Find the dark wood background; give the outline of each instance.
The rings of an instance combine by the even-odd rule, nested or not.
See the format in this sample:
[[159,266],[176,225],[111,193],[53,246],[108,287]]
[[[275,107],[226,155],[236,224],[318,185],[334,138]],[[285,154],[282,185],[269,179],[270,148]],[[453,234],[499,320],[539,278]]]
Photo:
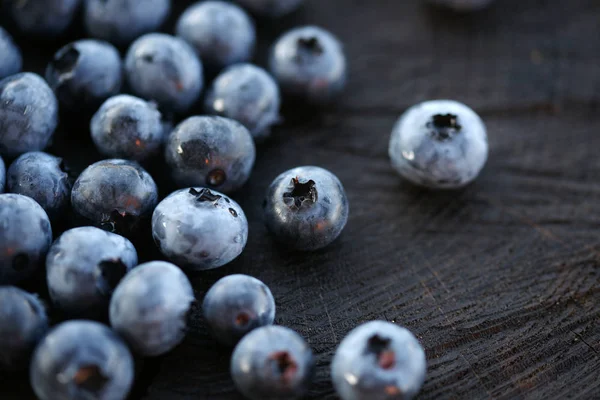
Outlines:
[[[286,121],[260,149],[254,173],[246,188],[234,196],[246,211],[251,225],[248,246],[240,258],[220,270],[191,276],[199,301],[212,282],[229,273],[248,273],[270,285],[278,305],[277,323],[296,329],[308,340],[317,357],[318,373],[309,395],[313,399],[336,399],[329,376],[329,364],[339,341],[355,326],[371,319],[386,319],[408,327],[418,336],[428,353],[428,376],[419,399],[600,399],[600,55],[600,3],[596,0],[500,0],[490,9],[467,17],[431,9],[414,0],[309,0],[300,12],[277,22],[259,21],[261,43],[258,61],[264,61],[267,47],[282,31],[299,24],[318,24],[337,34],[345,44],[352,75],[345,95],[329,109],[314,110],[288,104],[284,111]],[[391,169],[387,154],[388,137],[395,120],[409,106],[422,100],[449,97],[466,103],[478,111],[488,125],[491,150],[488,164],[477,181],[464,190],[448,192],[425,191],[402,181]],[[260,205],[267,186],[276,175],[289,168],[310,163],[333,170],[345,185],[352,206],[349,222],[341,237],[330,248],[311,254],[289,253],[274,243],[261,222]],[[239,399],[228,374],[229,350],[220,347],[208,336],[200,314],[196,309],[190,332],[183,344],[167,356],[139,362],[140,373],[132,399]],[[51,152],[62,155],[79,170],[100,157],[91,146],[86,119],[65,116]],[[18,38],[26,53],[26,68],[39,72],[62,42],[44,43]],[[0,398],[31,398],[25,378],[0,379]],[[148,165],[165,195],[172,189],[161,162]],[[148,235],[137,245],[143,261],[159,257]],[[177,1],[177,15],[190,1]],[[77,26],[72,33],[81,36]]]

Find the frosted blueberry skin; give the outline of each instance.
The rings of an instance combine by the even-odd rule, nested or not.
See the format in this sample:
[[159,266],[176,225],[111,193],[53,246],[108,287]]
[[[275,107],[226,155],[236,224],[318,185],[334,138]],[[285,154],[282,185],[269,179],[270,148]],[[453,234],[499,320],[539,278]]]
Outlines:
[[268,326],[255,329],[243,337],[236,347],[232,355],[230,368],[233,380],[238,390],[246,397],[253,400],[279,400],[298,399],[306,395],[316,368],[312,351],[303,338],[291,329],[280,326]]
[[158,152],[164,140],[164,131],[162,117],[155,104],[130,95],[118,95],[109,99],[100,107],[91,120],[90,125],[91,137],[99,152],[109,157],[121,158],[139,161],[145,160]]
[[393,130],[389,146],[389,154],[393,166],[400,175],[413,183],[433,189],[453,189],[465,186],[476,178],[485,164],[488,154],[488,146],[486,128],[482,120],[472,109],[461,103],[449,100],[435,100],[421,103],[410,108],[400,117]]
[[71,195],[71,201],[74,211],[94,224],[108,231],[125,235],[136,233],[137,227],[150,217],[158,200],[157,186],[152,178],[140,165],[135,162],[117,159],[98,161],[86,168],[76,180]]
[[171,0],[84,0],[84,10],[83,17],[85,27],[90,36],[111,42],[117,45],[126,45],[144,34],[159,30],[169,14],[171,7]]
[[380,321],[371,321],[356,328],[347,335],[340,344],[333,359],[331,367],[331,374],[334,387],[342,400],[410,400],[418,393],[425,379],[427,366],[425,352],[416,337],[408,330],[388,322]]
[[235,274],[222,278],[214,284],[206,294],[203,303],[203,314],[215,339],[224,345],[233,346],[247,333],[259,327],[273,324],[275,316],[275,302],[270,290],[264,283],[257,279],[247,275]]
[[281,17],[294,11],[302,4],[304,0],[237,0],[235,1],[244,7],[254,14],[274,18]]
[[16,25],[23,33],[34,36],[47,37],[55,37],[60,35],[65,32],[72,22],[80,4],[80,0],[27,0],[23,1],[19,0],[10,0],[5,1],[6,11],[12,18]]
[[183,272],[175,265],[160,261],[155,261],[140,265],[128,274],[117,287],[110,302],[110,321],[112,328],[127,341],[134,351],[143,356],[155,356],[163,354],[171,350],[181,342],[186,334],[188,315],[195,300],[191,284]]
[[24,195],[32,198],[45,210],[51,220],[62,217],[69,207],[72,184],[62,158],[41,152],[29,152],[18,157],[10,166],[7,173],[7,192]]
[[197,187],[179,190],[166,197],[156,208],[152,217],[152,233],[155,242],[163,254],[179,265],[188,269],[197,271],[217,268],[230,262],[241,254],[246,244],[248,236],[248,224],[245,214],[239,205],[224,194],[204,188]]
[[6,176],[6,170],[4,162],[1,156],[0,157],[0,194],[4,192],[5,188]]
[[17,194],[0,194],[0,285],[14,284],[31,276],[44,262],[47,253],[52,241],[52,231],[50,221],[46,213],[40,205],[31,198]]
[[242,187],[249,178],[256,158],[256,151],[253,138],[245,127],[236,121],[220,117],[194,116],[183,121],[172,131],[167,140],[165,150],[166,161],[177,184],[184,187],[195,186],[202,186],[217,190],[224,193],[231,193]]
[[120,92],[122,81],[122,64],[119,53],[114,46],[106,42],[90,39],[85,39],[70,43],[58,50],[46,70],[46,80],[54,91],[62,107],[71,111],[84,110],[95,110],[104,100]]
[[263,207],[266,226],[271,232],[276,240],[293,249],[305,251],[313,251],[327,246],[339,236],[346,224],[349,212],[349,204],[343,186],[336,176],[323,168],[312,166],[296,167],[283,173],[273,181],[268,189]]
[[277,84],[271,76],[263,69],[250,64],[239,64],[230,67],[223,71],[213,82],[205,100],[204,108],[206,113],[220,115],[237,121],[244,125],[256,140],[263,139],[269,135],[271,127],[280,120],[280,114],[281,97]]
[[31,355],[36,345],[48,329],[48,321],[45,309],[37,296],[33,295],[13,286],[0,286],[0,371],[12,371],[25,369],[29,364]]
[[341,44],[338,39],[324,29],[313,26],[296,28],[286,33],[276,41],[271,51],[269,66],[271,72],[285,95],[298,98],[316,105],[329,103],[339,95],[345,86],[347,78],[347,62]]
[[430,3],[434,5],[449,8],[459,12],[464,12],[477,11],[485,8],[492,4],[493,0],[426,0]]
[[71,320],[57,325],[41,341],[34,353],[30,368],[30,383],[39,400],[74,399],[122,400],[127,397],[133,382],[134,374],[134,365],[132,356],[123,340],[109,328],[99,323],[85,320]]
[[5,29],[0,26],[0,54],[2,55],[0,58],[0,80],[8,76],[13,75],[21,71],[22,65],[22,55],[20,50],[13,40],[10,34]]
[[0,81],[0,154],[9,158],[15,157],[26,152],[43,150],[49,143],[58,123],[58,102],[52,90],[40,76],[32,73],[20,73],[6,78]]
[[203,66],[192,48],[184,40],[169,35],[158,33],[151,33],[141,37],[132,44],[127,53],[125,60],[125,70],[129,86],[133,94],[142,98],[155,101],[162,109],[173,112],[184,113],[199,99],[203,86]]
[[254,23],[246,13],[239,7],[233,4],[222,1],[206,1],[193,4],[187,8],[178,20],[176,27],[176,34],[192,46],[196,52],[200,56],[205,67],[214,72],[218,72],[223,68],[233,64],[249,61],[254,53],[256,34]]
[[53,305],[68,316],[83,317],[95,319],[108,316],[108,307],[111,295],[118,284],[128,271],[137,265],[138,260],[137,253],[132,243],[124,237],[93,227],[83,227],[72,229],[65,232],[56,240],[49,250],[46,260],[46,275],[49,292]]

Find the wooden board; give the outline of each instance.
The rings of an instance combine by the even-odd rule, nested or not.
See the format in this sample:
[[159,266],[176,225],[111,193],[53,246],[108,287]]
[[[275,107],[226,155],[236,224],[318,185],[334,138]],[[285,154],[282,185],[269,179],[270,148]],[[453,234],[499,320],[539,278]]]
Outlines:
[[[240,202],[250,220],[250,238],[243,256],[220,270],[191,276],[198,300],[216,279],[231,273],[248,273],[270,285],[278,305],[277,323],[296,329],[309,341],[317,356],[318,374],[310,392],[310,399],[335,399],[328,368],[338,343],[354,326],[371,319],[386,319],[408,327],[418,336],[428,353],[428,378],[418,399],[596,399],[600,398],[600,17],[600,3],[594,0],[500,0],[489,10],[468,17],[432,10],[413,0],[309,0],[301,11],[278,22],[260,21],[261,61],[269,45],[282,31],[299,24],[319,24],[337,34],[345,44],[352,73],[347,92],[335,106],[321,111],[288,105],[285,110],[286,123],[277,130],[273,139],[260,147],[251,182],[233,198]],[[489,129],[491,151],[488,163],[479,179],[465,190],[450,192],[425,191],[404,182],[392,171],[386,152],[390,131],[399,114],[413,103],[432,98],[452,98],[469,104],[483,117]],[[320,165],[336,173],[346,187],[352,208],[349,222],[342,236],[328,249],[308,254],[287,252],[272,241],[261,221],[260,205],[267,186],[276,175],[291,167],[308,164]],[[196,310],[187,340],[170,354],[144,363],[133,398],[159,399],[239,399],[228,374],[230,351],[216,345],[207,333],[200,313]],[[69,121],[53,150],[82,164],[98,157],[92,150],[83,121]],[[170,190],[162,165],[149,168],[159,177],[164,195]],[[149,239],[139,249],[146,260],[157,256]],[[31,62],[33,70],[40,67],[41,54]],[[63,150],[66,140],[80,151]],[[8,388],[0,384],[0,399]],[[178,10],[190,2],[179,1]]]

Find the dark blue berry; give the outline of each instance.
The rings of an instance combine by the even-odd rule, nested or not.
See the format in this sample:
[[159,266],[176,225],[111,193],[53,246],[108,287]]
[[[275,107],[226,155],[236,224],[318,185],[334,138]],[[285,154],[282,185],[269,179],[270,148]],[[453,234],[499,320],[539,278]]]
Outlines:
[[13,162],[7,172],[7,192],[19,194],[30,197],[40,204],[51,220],[61,217],[69,209],[72,183],[71,182],[62,159],[43,152],[30,152],[22,155]]
[[244,336],[235,348],[231,361],[231,375],[236,386],[243,395],[252,400],[291,400],[303,397],[307,392],[314,374],[315,363],[312,351],[302,337],[292,330],[281,326],[268,326],[256,329]]
[[264,283],[257,279],[246,275],[237,274],[224,277],[215,283],[206,294],[203,303],[203,314],[216,340],[228,346],[233,346],[247,333],[259,327],[273,324],[275,316],[275,302],[270,290]]
[[124,237],[92,227],[82,227],[69,230],[63,233],[51,247],[47,255],[46,264],[47,282],[50,296],[54,305],[67,315],[90,318],[98,318],[108,315],[108,306],[110,298],[115,288],[128,271],[136,265],[138,260],[137,253],[132,243]]
[[73,320],[56,325],[40,343],[34,353],[30,368],[30,383],[39,400],[77,399],[122,400],[126,398],[132,385],[134,376],[134,366],[133,359],[126,345],[119,336],[107,327],[97,322],[82,320]]
[[20,49],[18,47],[14,42],[10,34],[5,29],[0,26],[0,79],[13,75],[21,71],[22,65],[22,57]]
[[176,266],[166,262],[157,261],[139,265],[134,269],[119,284],[112,297],[110,305],[110,322],[114,330],[124,337],[133,349],[138,353],[145,356],[156,356],[169,351],[179,344],[183,339],[187,330],[188,315],[195,300],[191,285],[184,273]]
[[52,230],[48,216],[41,206],[31,198],[17,194],[0,194],[0,285],[13,284],[31,276],[35,270],[43,264],[47,253],[52,241]]
[[35,346],[48,329],[48,322],[45,309],[38,298],[18,288],[10,286],[0,286],[0,370],[18,370],[25,369],[29,364],[30,358]]
[[372,321],[357,327],[344,338],[336,352],[331,365],[331,374],[334,386],[342,400],[410,400],[418,393],[424,381],[426,372],[426,362],[425,353],[421,345],[414,335],[406,329],[385,321]]
[[97,226],[109,231],[126,235],[134,233],[137,226],[150,217],[157,203],[158,197],[157,187],[153,179],[140,165],[135,162],[117,159],[98,161],[85,169],[77,179],[72,189],[71,202],[74,210]]
[[118,95],[107,100],[94,115],[90,123],[91,137],[99,151],[106,156],[141,161],[146,159],[157,153],[164,141],[165,134],[161,114],[157,109],[155,104],[129,95]]
[[319,249],[328,245],[338,237],[346,224],[349,212],[349,204],[343,186],[336,176],[322,168],[311,166],[294,168],[279,175],[269,187],[264,205],[265,221],[267,226],[277,240],[293,249],[309,251]]
[[249,178],[255,161],[256,153],[254,141],[246,128],[238,122],[225,118],[218,117],[196,116],[187,119],[174,128],[167,140],[165,152],[167,163],[171,169],[174,180],[182,187],[191,186],[204,186],[225,193],[231,193],[243,186]]
[[26,152],[43,150],[49,143],[58,123],[58,103],[54,94],[45,81],[38,75],[31,73],[20,73],[6,78],[0,81],[0,154],[9,157],[15,157]]
[[20,30],[25,34],[43,37],[54,37],[60,35],[65,32],[73,20],[81,0],[14,0],[4,2],[10,15]]
[[88,33],[93,37],[108,41],[120,45],[128,44],[142,35],[159,29],[169,14],[171,6],[171,0],[84,0],[84,23]]
[[224,194],[204,188],[190,188],[176,191],[163,200],[156,208],[152,217],[152,231],[154,239],[161,252],[179,265],[194,270],[204,270],[216,268],[225,265],[237,257],[243,250],[246,244],[248,235],[248,224],[245,214],[239,205]]

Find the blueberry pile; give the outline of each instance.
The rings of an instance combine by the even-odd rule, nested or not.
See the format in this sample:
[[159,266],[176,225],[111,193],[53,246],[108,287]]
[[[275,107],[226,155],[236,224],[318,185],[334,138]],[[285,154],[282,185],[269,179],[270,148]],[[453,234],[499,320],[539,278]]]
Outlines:
[[[179,17],[173,35],[158,32],[173,8],[170,0],[31,0],[2,2],[2,15],[16,35],[63,41],[48,63],[44,77],[23,70],[23,56],[8,30],[0,26],[0,194],[0,261],[0,370],[19,371],[29,368],[30,384],[39,399],[126,399],[135,381],[134,357],[154,357],[172,350],[184,339],[197,298],[186,274],[226,266],[244,251],[249,233],[245,212],[231,196],[250,181],[256,157],[261,157],[256,144],[266,140],[281,121],[281,102],[291,100],[318,106],[329,104],[341,94],[348,78],[348,66],[341,42],[329,31],[317,26],[298,27],[282,35],[272,46],[266,69],[252,64],[257,40],[255,22],[290,14],[303,0],[268,0],[204,1],[192,5]],[[276,307],[272,291],[256,278],[241,274],[223,277],[206,293],[200,308],[210,331],[218,343],[232,347],[231,376],[238,390],[249,399],[297,399],[307,394],[316,366],[311,348],[297,332],[274,324]],[[486,127],[477,114],[466,105],[450,100],[433,100],[411,107],[400,118],[392,132],[389,149],[392,165],[402,177],[416,184],[435,189],[459,188],[473,181],[485,165],[488,153]],[[343,400],[410,399],[418,393],[426,377],[425,351],[410,331],[389,322],[372,321],[355,328],[340,344],[331,364],[332,383]],[[307,252],[325,248],[340,236],[349,218],[349,202],[342,183],[332,172],[316,166],[300,166],[279,174],[268,188],[262,205],[266,227],[284,249]],[[88,119],[90,141],[106,159],[88,165],[77,177],[69,167],[69,161],[43,151],[51,144],[60,119],[77,113]],[[151,236],[164,259],[138,264],[137,242]],[[165,196],[148,170],[167,169],[177,190]],[[477,9],[491,1],[429,0],[459,10]],[[88,38],[69,42],[63,39],[74,19],[80,17]],[[46,275],[40,297],[22,290],[40,275]]]

